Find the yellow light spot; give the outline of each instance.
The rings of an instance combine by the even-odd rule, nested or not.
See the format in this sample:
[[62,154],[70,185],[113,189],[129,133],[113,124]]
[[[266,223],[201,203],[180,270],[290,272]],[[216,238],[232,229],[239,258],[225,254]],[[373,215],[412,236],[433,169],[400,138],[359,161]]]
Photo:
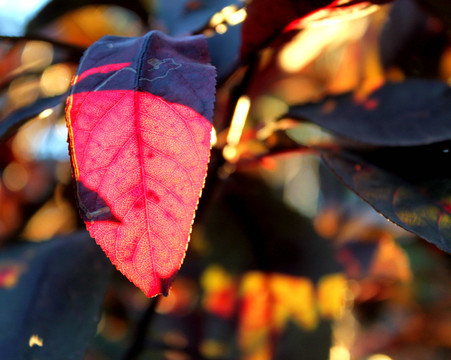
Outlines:
[[39,95],[40,90],[39,83],[39,79],[34,76],[30,75],[31,76],[25,76],[18,78],[11,82],[8,91],[8,97],[11,102],[12,108],[18,108],[26,105],[31,103],[37,99]]
[[31,241],[37,241],[35,242],[45,241],[58,234],[66,233],[74,229],[76,225],[74,218],[75,214],[73,208],[67,203],[63,201],[59,201],[49,200],[30,218],[25,227],[23,233],[24,236]]
[[28,173],[24,166],[16,162],[10,162],[4,170],[2,176],[3,182],[6,188],[14,192],[22,190],[27,184],[29,179]]
[[49,96],[53,96],[61,94],[65,92],[69,88],[70,84],[73,74],[72,69],[68,65],[62,64],[57,64],[47,68],[43,73],[40,81],[40,85],[42,90],[45,95]]
[[348,22],[357,19],[367,17],[381,8],[377,5],[369,5],[365,3],[357,4],[357,5],[346,8],[325,9],[321,11],[318,11],[309,16],[304,18],[301,23],[301,27],[305,26],[305,27],[309,28],[314,27],[325,27],[334,25],[338,23]]
[[287,72],[292,73],[299,71],[319,55],[325,46],[341,36],[339,31],[334,27],[322,28],[323,31],[313,32],[314,31],[305,30],[295,37],[293,42],[290,43],[281,50],[279,57],[279,62],[282,69]]
[[340,317],[344,311],[347,291],[347,283],[345,277],[341,274],[333,274],[322,277],[320,280],[318,287],[318,297],[319,309],[322,316],[329,318],[336,319]]
[[47,125],[47,121],[43,121],[37,117],[34,119],[29,121],[28,123],[21,127],[16,135],[13,139],[12,146],[12,150],[14,155],[17,159],[21,159],[26,161],[30,161],[34,160],[35,152],[31,145],[36,139],[37,134],[41,134],[43,130]]
[[211,18],[209,23],[211,27],[215,27],[218,25],[223,23],[225,19],[223,14],[219,12],[217,13],[215,13]]
[[221,12],[225,18],[229,17],[230,16],[236,12],[237,8],[235,5],[229,5],[231,6],[224,7],[221,11]]
[[41,112],[38,117],[41,119],[42,119],[49,117],[52,113],[53,115],[54,110],[50,108],[48,109],[46,109]]
[[4,281],[2,285],[6,288],[10,288],[14,287],[17,283],[18,279],[18,274],[16,273],[11,272],[11,273],[6,276],[5,275]]
[[10,288],[14,287],[17,283],[21,274],[22,270],[21,266],[15,265],[11,265],[0,269],[0,287],[5,288]]
[[226,33],[228,28],[227,27],[225,24],[220,24],[215,27],[215,31],[219,34],[223,34]]
[[330,350],[330,360],[349,360],[351,359],[349,350],[346,347],[342,346],[333,346]]
[[386,355],[382,354],[376,354],[371,356],[366,360],[392,360],[392,358]]
[[241,285],[243,294],[244,293],[252,293],[259,292],[264,286],[266,278],[265,274],[262,273],[257,271],[251,271],[246,273],[242,280],[242,284]]
[[236,146],[239,143],[244,126],[250,107],[250,98],[244,95],[239,98],[232,119],[229,131],[227,137],[227,143],[232,146]]
[[223,356],[226,352],[227,348],[226,344],[220,342],[215,340],[209,339],[202,341],[200,348],[200,352],[207,358],[219,358]]
[[232,162],[236,160],[238,153],[236,147],[228,145],[226,145],[223,150],[223,155],[225,159]]
[[42,347],[43,345],[43,339],[41,338],[37,335],[32,335],[29,340],[29,347],[37,346]]
[[39,70],[44,68],[50,65],[53,59],[53,49],[52,45],[46,42],[40,41],[29,41],[24,47],[21,56],[21,62],[24,70]]
[[206,292],[212,292],[219,291],[233,284],[233,279],[225,270],[225,269],[220,266],[216,265],[210,265],[201,276],[201,282],[202,286]]
[[[317,58],[327,49],[336,48],[346,43],[360,39],[365,33],[370,23],[370,19],[369,14],[376,10],[376,7],[370,11],[359,11],[349,12],[349,8],[344,14],[336,10],[331,14],[329,9],[324,13],[318,12],[311,16],[319,17],[314,20],[311,19],[303,21],[299,26],[305,29],[297,35],[288,45],[284,47],[280,53],[278,61],[283,70],[290,73],[298,72],[311,62]],[[333,60],[334,61],[340,62],[339,51]],[[331,21],[330,19],[331,15],[336,15]]]
[[318,320],[315,307],[314,288],[313,283],[307,278],[289,276],[282,274],[272,274],[270,277],[269,286],[274,303],[272,304],[273,312],[273,324],[278,330],[282,329],[290,318],[294,320],[303,328],[309,330],[314,329],[317,325]]
[[240,140],[244,127],[247,116],[250,108],[250,98],[244,95],[238,99],[237,103],[226,139],[227,143],[223,150],[223,155],[226,160],[233,162],[237,160],[238,156],[237,145],[239,144]]
[[242,22],[246,19],[247,15],[247,13],[245,9],[244,8],[237,11],[226,18],[227,23],[232,26],[236,25]]
[[214,127],[212,127],[211,133],[211,137],[210,146],[213,147],[217,144],[217,135],[216,131]]

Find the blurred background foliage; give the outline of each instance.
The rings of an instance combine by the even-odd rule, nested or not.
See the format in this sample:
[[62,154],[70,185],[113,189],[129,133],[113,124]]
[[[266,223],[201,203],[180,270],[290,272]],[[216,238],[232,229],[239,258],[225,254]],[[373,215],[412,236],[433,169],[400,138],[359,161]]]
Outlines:
[[[364,3],[350,9],[324,10],[294,23],[245,67],[239,56],[241,26],[246,17],[245,2],[229,0],[126,1],[19,0],[0,2],[0,113],[4,126],[0,131],[3,140],[11,127],[19,130],[0,145],[0,304],[18,302],[13,310],[0,312],[0,325],[31,309],[65,333],[65,338],[40,328],[25,318],[23,327],[0,334],[0,344],[20,335],[17,345],[25,348],[23,355],[7,353],[10,358],[110,360],[121,359],[232,359],[253,360],[282,359],[331,360],[442,360],[451,358],[451,265],[449,255],[389,222],[341,184],[307,146],[335,146],[332,136],[317,126],[279,118],[293,105],[351,91],[363,97],[386,80],[401,80],[410,76],[451,80],[450,6],[439,1],[398,0],[384,6]],[[219,69],[212,158],[207,183],[198,211],[187,257],[167,298],[148,299],[115,270],[102,301],[109,268],[76,230],[83,229],[72,193],[72,181],[64,115],[64,99],[83,50],[104,35],[139,36],[154,28],[178,36],[203,33],[208,39],[213,64]],[[72,325],[74,313],[61,314],[61,304],[74,304],[71,291],[56,289],[75,278],[82,279],[73,290],[73,294],[86,294],[78,299],[78,317],[91,320]],[[81,264],[66,272],[64,260],[52,264],[51,258],[69,256],[61,250],[77,244]],[[53,301],[37,296],[46,286],[56,292]],[[98,262],[99,278],[92,284],[89,263]],[[46,352],[50,344],[57,344],[55,352]],[[38,270],[42,277],[31,276]]]

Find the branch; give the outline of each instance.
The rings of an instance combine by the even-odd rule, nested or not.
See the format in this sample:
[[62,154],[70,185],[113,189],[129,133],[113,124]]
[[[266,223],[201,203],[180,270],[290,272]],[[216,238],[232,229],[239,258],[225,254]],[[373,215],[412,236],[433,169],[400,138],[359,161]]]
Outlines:
[[147,339],[149,325],[154,317],[156,308],[159,301],[160,296],[151,299],[150,302],[141,319],[137,324],[135,330],[133,340],[131,345],[125,354],[123,360],[137,360],[144,348],[146,337]]

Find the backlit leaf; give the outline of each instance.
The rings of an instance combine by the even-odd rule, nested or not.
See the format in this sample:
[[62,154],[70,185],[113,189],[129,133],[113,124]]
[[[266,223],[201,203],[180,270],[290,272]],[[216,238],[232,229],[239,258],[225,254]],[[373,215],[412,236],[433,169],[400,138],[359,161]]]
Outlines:
[[449,150],[445,143],[436,145],[407,148],[382,149],[360,154],[343,151],[344,152],[324,153],[322,157],[329,168],[335,172],[338,177],[354,191],[388,219],[409,231],[414,233],[434,244],[444,251],[451,252],[451,174],[448,166],[442,166],[449,161]]
[[422,145],[451,139],[451,128],[448,123],[451,115],[451,88],[445,83],[433,80],[410,79],[400,83],[387,83],[371,94],[365,99],[357,99],[350,93],[343,95],[327,98],[319,103],[291,107],[289,111],[285,116],[310,121],[342,137],[370,145],[381,146],[407,146]]
[[196,206],[203,186],[210,149],[211,118],[213,111],[215,76],[214,68],[208,64],[209,59],[205,39],[200,36],[175,40],[157,31],[138,38],[105,37],[88,49],[79,66],[66,111],[69,130],[71,156],[80,210],[89,231],[119,270],[144,291],[148,297],[161,293],[166,294],[170,285],[184,258]]

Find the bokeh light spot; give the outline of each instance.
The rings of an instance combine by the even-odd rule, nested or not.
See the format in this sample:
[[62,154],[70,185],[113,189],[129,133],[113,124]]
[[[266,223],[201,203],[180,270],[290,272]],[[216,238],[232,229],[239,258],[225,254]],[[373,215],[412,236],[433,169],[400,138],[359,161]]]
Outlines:
[[62,64],[57,64],[47,68],[42,75],[40,82],[40,85],[43,93],[48,96],[53,96],[61,94],[67,91],[70,85],[71,80],[73,75],[73,71],[68,65]]
[[349,360],[351,359],[349,350],[346,347],[342,346],[333,346],[330,350],[330,360]]
[[16,162],[10,162],[6,167],[3,172],[2,178],[5,186],[8,190],[16,192],[21,190],[27,185],[29,178],[28,172],[24,166]]
[[43,69],[51,64],[53,59],[53,49],[52,45],[46,42],[42,41],[28,41],[24,47],[21,57],[21,62],[24,68],[28,70],[39,70]]

